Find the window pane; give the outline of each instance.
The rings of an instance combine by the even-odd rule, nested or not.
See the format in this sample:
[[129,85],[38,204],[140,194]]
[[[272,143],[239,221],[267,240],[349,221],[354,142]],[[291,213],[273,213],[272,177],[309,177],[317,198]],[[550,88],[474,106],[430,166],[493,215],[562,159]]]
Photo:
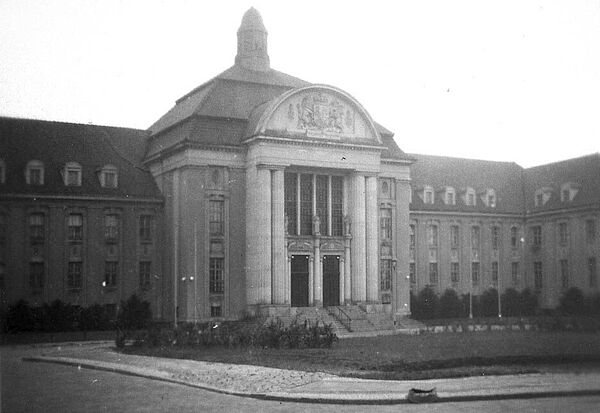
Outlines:
[[459,264],[458,262],[452,262],[451,265],[451,282],[453,283],[457,283],[460,281]]
[[42,292],[44,285],[44,262],[35,262],[30,264],[29,273],[29,277],[30,288],[32,292],[37,293]]
[[380,220],[381,234],[381,238],[387,240],[392,240],[392,210],[388,208],[384,208],[380,210]]
[[433,263],[429,263],[429,275],[430,281],[429,279],[430,284],[437,284],[438,282],[438,269],[437,262],[431,262]]
[[287,217],[288,221],[287,225],[288,234],[293,235],[297,235],[297,176],[299,175],[292,173],[285,173],[284,179],[285,203],[285,213]]
[[114,287],[117,285],[118,267],[118,262],[112,261],[106,261],[105,264],[105,278],[104,283],[105,281],[104,287]]
[[301,197],[301,212],[300,235],[312,235],[312,202],[313,198],[312,183],[312,175],[302,174],[300,183],[301,187],[300,195]]
[[339,176],[333,176],[331,180],[332,188],[332,236],[343,236],[343,178]]
[[451,249],[458,249],[459,247],[459,226],[455,225],[451,225]]
[[471,267],[472,285],[476,287],[479,283],[479,274],[480,266],[479,262],[472,262]]
[[210,293],[217,293],[219,294],[224,292],[224,258],[210,258],[209,276],[210,278],[209,283]]
[[316,214],[320,220],[320,233],[324,235],[329,235],[328,232],[328,176],[318,175],[316,178]]
[[152,233],[153,217],[149,215],[141,215],[139,219],[140,224],[139,229],[139,236],[141,241],[152,241]]
[[68,218],[68,239],[71,241],[79,241],[83,239],[83,220],[82,215],[78,214],[70,214]]
[[105,240],[114,240],[118,239],[119,233],[119,217],[116,215],[105,215]]
[[210,235],[224,235],[224,201],[212,200],[209,203],[209,219]]
[[68,264],[67,281],[67,285],[69,289],[80,289],[82,286],[82,262],[69,262]]
[[139,277],[140,287],[145,289],[150,287],[151,279],[151,262],[149,261],[141,261],[139,264]]
[[392,284],[392,265],[391,260],[385,259],[380,261],[380,290],[385,291],[391,290]]

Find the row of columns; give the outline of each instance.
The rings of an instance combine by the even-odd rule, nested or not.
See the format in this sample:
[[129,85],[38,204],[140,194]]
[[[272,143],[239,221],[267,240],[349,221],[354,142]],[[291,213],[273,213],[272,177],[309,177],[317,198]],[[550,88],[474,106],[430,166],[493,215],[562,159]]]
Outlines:
[[[264,165],[248,166],[246,176],[246,244],[247,301],[248,305],[289,305],[291,285],[288,252],[286,246],[284,201],[284,170],[283,166]],[[351,176],[350,185],[344,187],[351,189],[344,200],[349,204],[352,232],[346,230],[344,253],[340,258],[340,304],[351,302],[377,302],[379,298],[379,231],[377,185],[377,177],[373,174],[356,173]],[[317,234],[309,264],[309,305],[321,306],[323,302],[323,282],[320,238]]]

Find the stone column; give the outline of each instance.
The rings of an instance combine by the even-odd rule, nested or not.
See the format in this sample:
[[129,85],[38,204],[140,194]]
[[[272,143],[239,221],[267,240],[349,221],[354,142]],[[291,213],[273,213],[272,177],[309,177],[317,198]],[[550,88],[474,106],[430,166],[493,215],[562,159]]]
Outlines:
[[339,257],[339,289],[340,293],[339,298],[339,304],[342,305],[345,303],[345,260],[343,255]]
[[284,193],[284,173],[283,169],[277,169],[272,172],[272,204],[272,235],[271,239],[272,243],[272,278],[271,282],[272,292],[272,304],[283,305],[285,302],[285,280],[286,276],[285,265],[285,232]]
[[[397,219],[395,225],[396,237],[397,241],[396,246],[396,255],[397,259],[396,270],[394,273],[393,288],[394,310],[396,315],[405,316],[410,314],[410,291],[409,268],[409,234],[410,230],[409,225],[409,202],[410,186],[408,181],[400,180],[396,180],[396,215]],[[415,257],[415,262],[418,262],[418,257]]]
[[322,259],[320,251],[320,235],[316,234],[314,241],[314,259],[313,282],[313,292],[314,306],[322,306],[323,301],[322,292]]
[[365,176],[359,173],[355,173],[352,178],[352,206],[351,210],[352,218],[352,227],[353,231],[351,244],[352,250],[352,274],[351,279],[352,293],[351,298],[353,302],[366,302],[366,219]]
[[308,296],[309,306],[313,306],[314,302],[314,262],[315,260],[313,255],[309,256],[309,277]]
[[351,239],[351,235],[346,233],[344,244],[345,242],[344,277],[344,304],[351,304],[352,300],[352,283],[351,278],[352,273],[351,268],[351,251],[350,247]]
[[286,266],[285,283],[286,281],[285,288],[285,304],[287,305],[291,305],[291,258],[292,257],[288,256],[287,249],[287,240],[286,242],[286,254],[285,252],[286,260]]
[[377,190],[377,176],[368,176],[366,179],[366,250],[367,272],[366,279],[367,301],[371,302],[375,302],[379,301],[379,232],[378,218],[379,214]]

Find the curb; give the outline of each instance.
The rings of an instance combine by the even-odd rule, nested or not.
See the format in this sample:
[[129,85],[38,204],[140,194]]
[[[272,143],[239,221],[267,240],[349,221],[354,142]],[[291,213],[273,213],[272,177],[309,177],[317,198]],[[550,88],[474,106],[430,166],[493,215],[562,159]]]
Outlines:
[[[50,363],[109,372],[177,384],[221,394],[258,399],[263,400],[323,404],[381,405],[408,404],[407,394],[390,394],[386,397],[382,397],[382,394],[362,394],[346,395],[337,393],[333,394],[298,393],[280,392],[258,393],[229,390],[204,384],[193,383],[183,380],[163,376],[143,368],[135,368],[114,363],[58,357],[44,357],[24,357],[21,361],[30,362]],[[593,390],[534,391],[511,393],[481,394],[455,395],[439,392],[437,402],[455,402],[486,401],[516,399],[551,398],[600,395],[600,388]]]
[[36,348],[59,347],[72,347],[95,346],[101,346],[114,345],[114,340],[98,340],[94,341],[77,341],[55,342],[29,343],[2,344],[0,347],[21,347]]

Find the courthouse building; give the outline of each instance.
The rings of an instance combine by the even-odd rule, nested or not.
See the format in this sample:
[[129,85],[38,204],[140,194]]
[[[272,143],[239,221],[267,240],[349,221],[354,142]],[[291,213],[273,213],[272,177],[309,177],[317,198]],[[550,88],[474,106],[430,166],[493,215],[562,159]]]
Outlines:
[[441,293],[447,288],[478,294],[491,286],[536,289],[544,306],[555,306],[563,288],[576,285],[588,293],[598,291],[596,263],[600,254],[596,232],[600,206],[600,156],[595,155],[525,170],[516,164],[406,154],[396,145],[392,133],[375,121],[354,97],[336,86],[313,84],[271,69],[267,49],[267,32],[257,11],[251,8],[241,20],[234,66],[183,96],[148,131],[19,119],[0,119],[0,279],[4,304],[23,298],[37,304],[57,299],[85,306],[96,303],[114,306],[134,292],[151,302],[155,317],[166,320],[236,319],[248,314],[290,315],[296,307],[342,307],[399,317],[410,315],[409,293],[431,285]]

